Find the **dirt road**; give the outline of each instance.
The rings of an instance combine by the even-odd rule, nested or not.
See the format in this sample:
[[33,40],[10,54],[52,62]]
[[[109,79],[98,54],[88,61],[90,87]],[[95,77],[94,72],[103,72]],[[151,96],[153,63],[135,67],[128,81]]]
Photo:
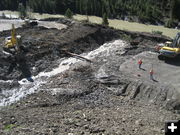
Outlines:
[[0,19],[0,31],[3,31],[8,30],[12,28],[12,24],[14,24],[16,28],[20,27],[23,23],[23,21],[21,20],[10,20]]
[[[178,60],[174,59],[168,59],[164,61],[159,60],[158,57],[158,53],[152,52],[143,52],[133,57],[129,60],[122,64],[119,70],[128,74],[133,78],[137,77],[139,75],[138,79],[139,79],[151,84],[153,83],[155,85],[165,87],[169,87],[173,90],[175,90],[179,92],[180,94],[180,88],[179,90],[180,84],[178,80],[180,79],[180,68],[179,70],[180,63]],[[154,73],[154,81],[150,79],[150,70],[153,69]],[[141,59],[142,59],[143,63],[142,65],[142,69],[139,69],[138,66],[138,60]]]
[[[0,31],[10,30],[12,28],[12,24],[16,25],[15,26],[15,28],[19,28],[20,27],[24,24],[25,24],[24,20],[16,19],[12,20],[6,19],[0,19]],[[66,28],[66,25],[65,25],[58,23],[54,22],[42,21],[38,21],[38,25],[41,26],[48,28],[55,28],[60,30],[61,29]]]

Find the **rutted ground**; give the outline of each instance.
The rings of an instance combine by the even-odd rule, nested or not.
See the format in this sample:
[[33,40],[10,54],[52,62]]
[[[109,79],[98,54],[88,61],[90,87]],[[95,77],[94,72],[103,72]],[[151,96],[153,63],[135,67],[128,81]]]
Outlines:
[[[122,36],[127,32],[118,31],[104,27],[86,24],[74,24],[66,29],[61,31],[53,29],[49,30],[41,27],[25,29],[25,30],[18,29],[23,35],[23,31],[29,32],[29,37],[24,34],[24,43],[30,42],[28,46],[31,53],[36,56],[30,62],[32,63],[31,67],[35,67],[39,70],[33,72],[34,77],[41,72],[47,75],[42,80],[47,82],[39,87],[36,93],[32,94],[13,104],[7,107],[1,108],[0,115],[0,134],[7,134],[76,134],[121,134],[125,135],[134,134],[141,134],[156,135],[164,134],[164,124],[165,120],[174,119],[179,119],[180,115],[173,112],[179,112],[179,106],[178,98],[174,98],[177,92],[168,87],[159,85],[164,80],[157,82],[151,82],[148,75],[149,65],[147,61],[155,62],[156,64],[163,63],[162,65],[168,68],[170,66],[163,62],[151,60],[151,58],[156,58],[157,53],[149,53],[146,51],[154,51],[154,46],[158,43],[167,39],[159,37],[153,37],[146,34],[145,35],[130,33],[134,39],[140,41],[139,46],[132,46],[127,42],[121,40]],[[60,53],[61,48],[65,48],[70,51],[81,55],[93,61],[92,63],[74,59]],[[138,70],[137,65],[137,61],[139,57],[143,58],[145,63],[142,65],[148,72]],[[59,55],[55,58],[56,53],[52,53],[51,48],[52,44],[56,46],[55,49]],[[16,79],[17,72],[11,77]],[[6,85],[0,86],[3,88],[10,88]],[[37,51],[37,46],[44,46]],[[62,70],[67,69],[62,73],[57,70]],[[38,65],[38,61],[42,61],[42,63]],[[47,44],[49,50],[45,49]],[[155,74],[156,79],[160,77]],[[43,49],[46,53],[41,53]],[[11,86],[13,87],[22,87],[21,86]],[[3,67],[1,70],[6,71]],[[7,35],[6,31],[3,35]],[[38,37],[38,40],[33,40]],[[138,74],[142,75],[139,78]],[[163,69],[161,72],[164,73]],[[79,34],[74,34],[74,32]]]

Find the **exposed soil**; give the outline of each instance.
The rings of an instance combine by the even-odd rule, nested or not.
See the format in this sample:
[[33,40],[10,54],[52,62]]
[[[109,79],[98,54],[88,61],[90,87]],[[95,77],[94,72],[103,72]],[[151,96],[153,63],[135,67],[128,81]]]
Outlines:
[[[179,95],[178,87],[174,86],[164,85],[162,78],[167,77],[165,74],[158,82],[151,81],[148,76],[136,67],[137,60],[142,57],[144,61],[159,63],[156,57],[157,55],[154,48],[158,43],[163,42],[170,39],[165,37],[157,36],[146,33],[134,33],[116,30],[98,25],[84,24],[75,22],[64,29],[60,30],[56,29],[48,29],[43,27],[23,28],[18,28],[17,33],[23,35],[23,43],[27,49],[26,59],[32,75],[35,76],[42,72],[48,72],[57,67],[63,60],[67,59],[67,63],[62,63],[62,65],[70,65],[70,68],[46,79],[46,83],[38,87],[38,91],[6,107],[1,107],[0,114],[0,134],[20,134],[33,135],[37,134],[41,135],[58,134],[70,135],[83,134],[101,134],[109,135],[113,134],[122,135],[128,135],[132,134],[137,135],[143,134],[150,135],[164,135],[164,126],[166,120],[176,120],[180,119],[179,111],[180,107],[179,97],[173,95]],[[23,78],[22,72],[17,67],[11,74],[4,76],[10,63],[5,59],[3,54],[0,52],[0,79],[5,81],[0,81],[0,90],[13,89],[23,87],[17,81]],[[71,58],[61,50],[66,50],[70,52],[79,54],[93,61],[92,63],[83,60],[71,63]],[[10,31],[0,32],[1,40],[10,33]],[[146,68],[147,74],[150,66],[144,62],[143,68]],[[161,61],[165,70],[169,65]],[[122,41],[128,36],[130,37],[128,41]],[[129,45],[133,41],[137,45]],[[8,82],[5,80],[13,80]],[[162,74],[165,72],[162,69]]]
[[[23,44],[28,51],[26,55],[26,60],[28,61],[29,67],[36,67],[36,69],[32,74],[32,75],[36,75],[40,72],[46,70],[44,71],[50,70],[55,66],[57,66],[55,61],[61,57],[65,57],[63,52],[60,50],[65,49],[68,51],[79,54],[90,51],[98,47],[104,43],[104,42],[112,40],[118,37],[118,34],[113,32],[116,30],[111,29],[107,29],[102,27],[98,27],[91,25],[84,25],[77,23],[72,26],[66,29],[61,30],[55,29],[48,29],[43,27],[23,28],[19,28],[17,29],[17,33],[21,35],[23,40]],[[5,63],[1,63],[0,67],[0,77],[3,77],[5,72],[7,71],[8,63],[8,61],[2,61]],[[10,74],[10,76],[6,76],[6,80],[13,79],[21,79],[20,73],[18,71]],[[0,33],[1,37],[1,44],[2,42],[4,37],[9,35],[11,31],[5,31],[7,32],[2,32]],[[3,56],[2,51],[0,52],[1,60]]]

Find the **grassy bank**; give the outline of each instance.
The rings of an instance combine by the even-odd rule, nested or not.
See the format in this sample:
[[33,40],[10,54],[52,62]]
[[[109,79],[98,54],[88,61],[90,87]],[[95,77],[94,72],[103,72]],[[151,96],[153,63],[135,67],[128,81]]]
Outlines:
[[[129,22],[121,20],[113,19],[109,19],[109,26],[117,29],[133,31],[144,32],[149,32],[151,33],[153,31],[161,31],[163,35],[165,35],[169,37],[174,38],[177,33],[180,32],[180,30],[175,29],[165,28],[164,26],[148,25],[133,22]],[[62,15],[58,15],[42,14],[34,13],[33,12],[32,17],[38,19],[42,19],[52,17],[65,17]],[[89,21],[93,23],[101,24],[102,20],[102,18],[94,16],[89,16]],[[18,12],[7,11],[0,11],[0,15],[3,12],[7,15],[16,16],[18,16]],[[87,17],[83,15],[75,15],[74,18],[75,19],[80,21],[88,19],[87,18]]]
[[[110,19],[109,20],[109,26],[117,29],[133,31],[144,32],[149,32],[151,33],[153,31],[159,31],[163,32],[163,35],[170,36],[168,37],[174,38],[179,31],[180,33],[180,30],[167,28],[163,26],[149,25],[142,24],[133,22],[129,22],[121,20],[113,19],[114,20]],[[100,24],[102,22],[102,18],[94,16],[89,16],[89,18],[90,22]],[[84,20],[88,17],[81,15],[77,15],[73,17],[76,19],[79,20]]]

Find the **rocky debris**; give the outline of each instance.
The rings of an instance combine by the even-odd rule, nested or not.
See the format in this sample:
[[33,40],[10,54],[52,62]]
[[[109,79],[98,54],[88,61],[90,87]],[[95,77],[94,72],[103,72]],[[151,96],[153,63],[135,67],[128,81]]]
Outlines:
[[140,44],[143,40],[141,37],[137,37],[131,41],[130,40],[130,44],[133,46],[136,46]]
[[19,86],[19,85],[18,81],[4,81],[0,80],[1,88],[2,90],[7,89],[18,88]]
[[107,77],[99,78],[101,79],[97,82],[106,86],[107,90],[111,92],[114,95],[119,96],[123,96],[126,101],[134,99],[140,101],[142,101],[148,103],[152,103],[157,105],[162,106],[166,109],[170,110],[174,110],[179,111],[179,101],[177,97],[176,100],[173,99],[175,95],[179,94],[177,92],[172,90],[172,88],[164,87],[164,88],[151,85],[141,81],[134,81],[128,78],[124,77],[124,78],[119,77],[105,76]]
[[180,113],[179,109],[180,111],[180,101],[177,99],[173,99],[175,100],[169,100],[171,101],[167,102],[166,107],[167,109],[172,111],[176,113]]
[[99,83],[107,85],[116,85],[120,84],[120,82],[117,76],[109,75],[111,76],[106,76],[98,78]]

